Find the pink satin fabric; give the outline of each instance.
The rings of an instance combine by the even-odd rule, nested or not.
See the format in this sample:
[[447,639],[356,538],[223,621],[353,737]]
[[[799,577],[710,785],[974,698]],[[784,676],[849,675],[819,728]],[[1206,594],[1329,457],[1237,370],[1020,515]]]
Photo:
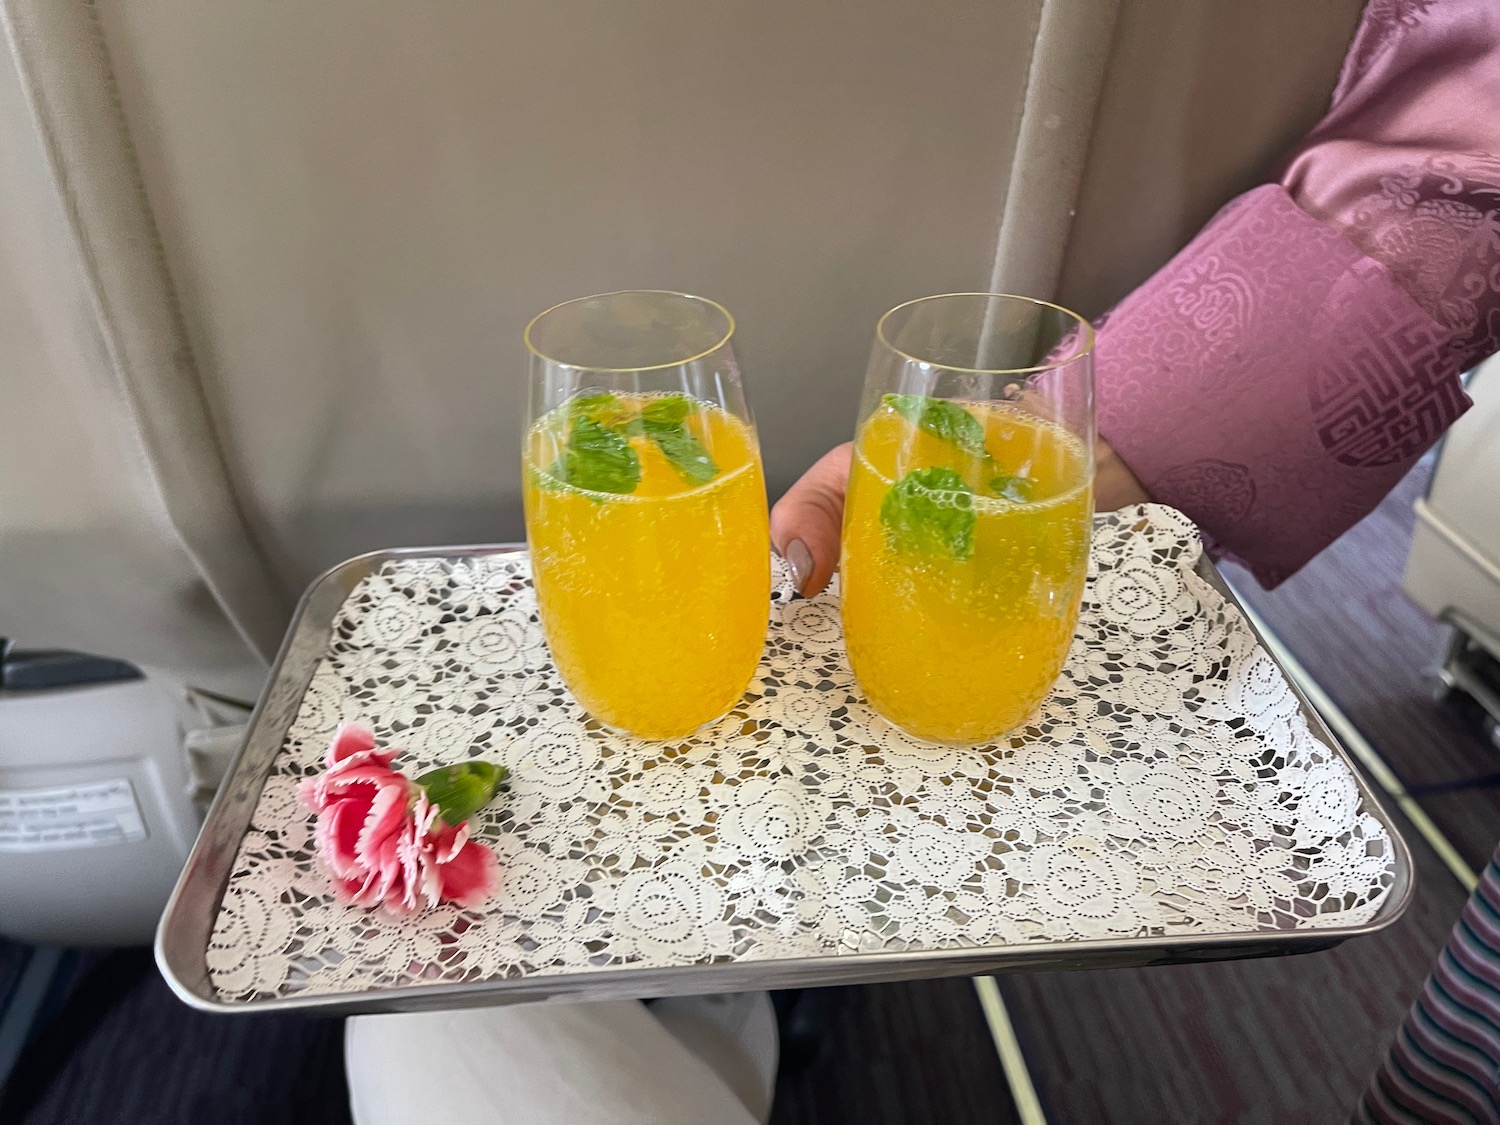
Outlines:
[[1422,307],[1452,331],[1455,361],[1467,367],[1500,349],[1500,2],[1492,0],[1376,0],[1368,8],[1345,63],[1330,112],[1293,152],[1280,179],[1301,208],[1340,231],[1364,252],[1382,263]]
[[1371,509],[1467,405],[1452,364],[1445,360],[1449,332],[1417,305],[1384,268],[1334,230],[1302,212],[1279,185],[1266,185],[1234,200],[1183,252],[1109,314],[1097,338],[1100,430],[1154,498],[1190,514],[1220,551],[1246,562],[1267,586],[1279,583]]
[[1500,347],[1500,0],[1372,0],[1349,51],[1329,115],[1288,156],[1279,184],[1260,187],[1233,201],[1174,259],[1103,319],[1097,353],[1100,430],[1155,498],[1193,516],[1217,550],[1244,561],[1267,587],[1282,581],[1366,514],[1469,404],[1459,384],[1460,373]]

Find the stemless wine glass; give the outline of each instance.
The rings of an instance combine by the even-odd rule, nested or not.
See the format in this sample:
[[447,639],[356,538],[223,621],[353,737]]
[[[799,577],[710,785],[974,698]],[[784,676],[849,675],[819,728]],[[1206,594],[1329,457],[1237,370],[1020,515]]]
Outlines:
[[651,740],[684,736],[724,714],[741,697],[759,662],[767,632],[770,576],[767,502],[757,439],[730,344],[735,322],[725,308],[704,298],[673,292],[625,291],[570,300],[538,315],[524,331],[530,366],[529,426],[523,449],[526,522],[541,621],[555,665],[574,696],[593,716],[610,727]]
[[1079,316],[1046,302],[1002,294],[967,293],[928,297],[898,306],[880,319],[862,398],[845,514],[841,586],[843,623],[853,673],[875,710],[918,739],[963,745],[989,741],[1023,723],[1050,691],[1070,647],[1086,575],[1092,520],[1094,418],[1091,326]]

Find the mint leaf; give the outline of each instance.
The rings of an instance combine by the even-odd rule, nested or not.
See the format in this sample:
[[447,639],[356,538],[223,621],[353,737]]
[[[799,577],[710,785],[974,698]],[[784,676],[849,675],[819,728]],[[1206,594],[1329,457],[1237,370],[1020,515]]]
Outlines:
[[469,761],[459,764],[439,768],[418,777],[415,783],[424,789],[430,802],[438,808],[444,821],[455,828],[492,800],[508,776],[506,767],[482,761]]
[[[917,395],[885,395],[882,401],[909,421],[936,437],[950,442],[965,452],[983,458],[985,468],[993,472],[998,467],[988,452],[983,427],[973,415],[953,401]],[[989,481],[988,489],[995,496],[1021,505],[1035,500],[1035,482],[1028,477],[999,474]]]
[[637,421],[639,431],[653,441],[672,465],[693,484],[707,483],[718,474],[718,467],[704,445],[685,425],[685,419],[695,408],[693,403],[684,395],[670,395],[652,400],[643,407]]
[[596,392],[577,396],[568,402],[568,417],[571,422],[583,418],[608,427],[618,426],[628,418],[628,410],[616,395],[606,392]]
[[902,477],[888,491],[881,504],[880,519],[890,545],[897,550],[931,554],[940,553],[962,561],[971,557],[976,518],[973,508],[973,492],[960,476],[951,469],[933,467],[913,470]]
[[1029,504],[1035,500],[1035,481],[1025,476],[999,475],[990,481],[989,488],[995,496],[1020,504]]
[[918,395],[900,395],[888,394],[883,397],[883,403],[898,412],[910,422],[936,437],[951,442],[966,452],[978,456],[988,457],[983,427],[973,415],[953,401]]
[[682,424],[687,416],[693,409],[693,405],[685,395],[668,395],[650,400],[641,410],[642,421],[647,425],[669,426]]
[[552,475],[567,484],[588,491],[622,494],[633,492],[641,480],[640,460],[625,435],[583,415],[575,416],[565,450],[552,467]]
[[692,483],[703,484],[713,479],[718,473],[718,466],[699,439],[682,425],[672,428],[654,428],[647,422],[646,433],[678,471]]

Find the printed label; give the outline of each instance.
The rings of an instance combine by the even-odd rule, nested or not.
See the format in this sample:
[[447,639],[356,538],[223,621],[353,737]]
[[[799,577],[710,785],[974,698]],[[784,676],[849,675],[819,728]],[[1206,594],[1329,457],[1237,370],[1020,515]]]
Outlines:
[[145,839],[147,835],[141,811],[129,779],[119,778],[79,785],[29,789],[0,789],[0,852],[35,852],[130,843]]

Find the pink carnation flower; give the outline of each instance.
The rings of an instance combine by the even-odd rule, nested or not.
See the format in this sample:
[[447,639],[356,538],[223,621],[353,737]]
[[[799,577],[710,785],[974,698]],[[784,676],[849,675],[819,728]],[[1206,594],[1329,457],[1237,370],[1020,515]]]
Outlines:
[[331,875],[338,898],[360,906],[383,905],[401,914],[447,902],[469,908],[487,899],[498,879],[498,863],[491,849],[469,837],[467,823],[454,827],[445,823],[423,789],[390,765],[397,752],[377,750],[372,732],[348,722],[339,727],[327,751],[325,773],[301,783],[298,796],[316,816],[315,850]]

